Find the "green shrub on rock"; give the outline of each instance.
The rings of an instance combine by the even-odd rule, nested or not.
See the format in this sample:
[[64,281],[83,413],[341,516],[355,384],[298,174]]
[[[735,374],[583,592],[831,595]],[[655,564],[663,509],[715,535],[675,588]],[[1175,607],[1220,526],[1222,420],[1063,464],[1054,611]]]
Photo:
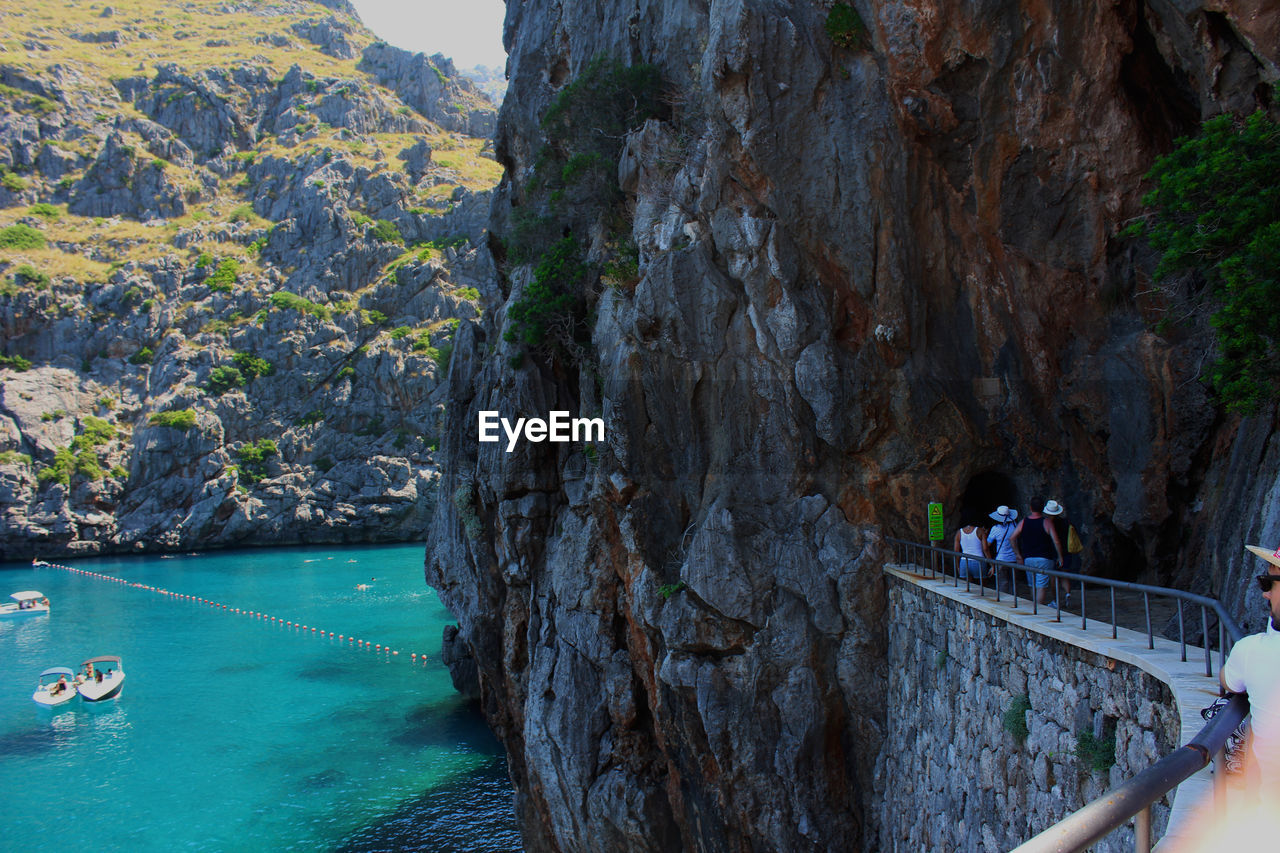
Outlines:
[[59,483],[65,487],[69,487],[72,475],[75,471],[76,459],[70,448],[63,448],[56,451],[53,463],[44,467],[37,472],[37,482],[42,485],[52,482]]
[[91,415],[87,415],[80,419],[81,434],[74,438],[71,446],[74,452],[102,446],[116,436],[116,428],[111,422]]
[[614,241],[628,230],[629,211],[616,173],[626,136],[649,119],[670,114],[659,69],[651,64],[628,65],[601,55],[592,60],[556,95],[540,121],[548,142],[537,154],[533,174],[525,186],[526,201],[512,216],[510,231],[501,239],[507,261],[517,264],[534,263],[534,277],[510,311],[503,339],[520,345],[538,355],[579,361],[590,346],[583,334],[594,276],[574,235],[591,233],[602,226]]
[[221,261],[216,270],[207,277],[205,281],[211,291],[228,293],[232,291],[233,285],[238,281],[239,263],[234,259],[228,258]]
[[75,472],[92,482],[103,478],[104,472],[97,454],[90,450],[86,450],[76,455]]
[[301,313],[310,314],[326,321],[331,318],[331,309],[310,301],[294,293],[287,291],[277,291],[271,295],[270,299],[273,306],[280,309],[291,309]]
[[825,22],[824,27],[832,42],[839,47],[851,50],[862,49],[866,44],[868,33],[865,23],[857,10],[847,3],[838,2],[834,5]]
[[378,219],[369,233],[375,238],[383,242],[393,243],[403,245],[404,239],[397,226],[393,223],[384,219]]
[[1019,743],[1024,742],[1029,733],[1026,721],[1026,714],[1031,708],[1029,696],[1021,695],[1013,698],[1008,709],[1003,713],[1003,726]]
[[0,229],[0,248],[18,250],[42,249],[47,245],[43,233],[29,225],[18,223],[13,225]]
[[1114,729],[1108,735],[1098,739],[1090,728],[1078,732],[1075,754],[1082,766],[1086,766],[1093,771],[1105,773],[1116,763],[1116,739]]
[[1218,342],[1218,356],[1209,373],[1212,384],[1228,408],[1249,414],[1280,395],[1280,313],[1274,309],[1280,302],[1280,126],[1260,110],[1244,120],[1226,113],[1206,121],[1198,135],[1179,139],[1171,153],[1158,159],[1147,176],[1156,186],[1142,201],[1154,211],[1149,220],[1139,222],[1125,232],[1130,236],[1145,234],[1162,256],[1155,275],[1162,280],[1184,271],[1197,275],[1208,285],[1190,298],[1207,301],[1214,312],[1209,320]]
[[206,392],[212,395],[220,395],[235,388],[243,387],[245,383],[245,377],[238,368],[226,366],[214,367],[206,386]]
[[50,285],[51,281],[48,275],[38,270],[29,264],[22,264],[14,270],[15,283],[19,285],[29,285],[38,290],[46,290]]
[[549,344],[570,344],[577,336],[581,310],[581,285],[588,272],[576,241],[571,235],[560,240],[545,254],[535,268],[533,281],[529,283],[508,312],[508,326],[503,336],[507,342],[519,342],[534,348]]
[[260,376],[270,375],[274,370],[273,365],[264,359],[252,355],[251,353],[241,351],[233,354],[232,359],[237,369],[250,381]]
[[27,181],[5,167],[0,167],[0,186],[9,191],[16,193],[21,192],[27,188]]
[[194,410],[188,409],[182,409],[153,413],[149,419],[149,424],[156,426],[167,427],[183,430],[188,430],[196,425],[196,414]]
[[278,445],[271,439],[264,438],[245,445],[236,452],[240,462],[238,467],[241,474],[251,483],[255,483],[262,479],[266,476],[265,466],[268,459],[278,455]]
[[8,368],[20,372],[24,372],[30,369],[32,364],[29,360],[17,354],[10,356],[0,355],[0,368]]
[[683,581],[679,581],[675,583],[659,586],[657,591],[664,601],[669,599],[677,593],[687,589],[687,584]]

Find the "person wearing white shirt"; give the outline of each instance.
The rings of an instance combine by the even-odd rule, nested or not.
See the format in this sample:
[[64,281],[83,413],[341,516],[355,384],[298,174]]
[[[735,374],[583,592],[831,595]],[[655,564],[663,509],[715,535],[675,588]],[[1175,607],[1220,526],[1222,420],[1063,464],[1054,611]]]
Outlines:
[[1249,635],[1235,644],[1220,672],[1220,681],[1225,689],[1234,693],[1248,693],[1250,707],[1253,758],[1258,768],[1263,789],[1280,793],[1280,548],[1273,550],[1251,545],[1246,548],[1267,562],[1269,571],[1255,578],[1269,607],[1269,621],[1265,632]]

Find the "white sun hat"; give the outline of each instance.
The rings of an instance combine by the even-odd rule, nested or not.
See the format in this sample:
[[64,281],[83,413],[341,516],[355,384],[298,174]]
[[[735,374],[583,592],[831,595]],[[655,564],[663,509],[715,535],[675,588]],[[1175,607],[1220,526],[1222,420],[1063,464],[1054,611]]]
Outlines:
[[1010,522],[1016,519],[1018,514],[1016,509],[1013,509],[1005,505],[1001,505],[993,512],[988,516],[997,522]]

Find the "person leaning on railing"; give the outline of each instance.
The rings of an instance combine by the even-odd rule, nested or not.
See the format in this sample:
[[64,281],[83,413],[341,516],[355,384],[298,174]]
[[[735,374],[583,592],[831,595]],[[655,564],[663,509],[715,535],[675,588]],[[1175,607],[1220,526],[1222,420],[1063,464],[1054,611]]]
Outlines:
[[1252,754],[1260,773],[1263,790],[1273,793],[1270,800],[1264,796],[1262,802],[1275,802],[1275,795],[1280,795],[1280,548],[1273,550],[1251,545],[1246,548],[1267,562],[1269,571],[1255,578],[1269,607],[1269,620],[1265,632],[1247,636],[1236,643],[1219,673],[1223,689],[1233,693],[1248,693],[1252,723]]

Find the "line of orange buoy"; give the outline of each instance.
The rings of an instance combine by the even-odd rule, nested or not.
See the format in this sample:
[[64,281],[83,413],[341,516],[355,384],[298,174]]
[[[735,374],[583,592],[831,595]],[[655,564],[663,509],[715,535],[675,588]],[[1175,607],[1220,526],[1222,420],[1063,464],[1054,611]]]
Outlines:
[[[366,640],[332,632],[261,612],[243,609],[200,597],[188,595],[103,574],[38,560],[34,560],[32,566],[59,569],[90,578],[124,585],[178,600],[192,602],[228,612],[247,616],[273,625],[295,628],[302,632],[336,640],[358,648],[371,649],[382,652],[387,659],[400,656],[400,651],[392,649],[390,645],[376,644]],[[420,661],[425,665],[428,661],[425,654],[411,652],[409,656],[413,663]]]

